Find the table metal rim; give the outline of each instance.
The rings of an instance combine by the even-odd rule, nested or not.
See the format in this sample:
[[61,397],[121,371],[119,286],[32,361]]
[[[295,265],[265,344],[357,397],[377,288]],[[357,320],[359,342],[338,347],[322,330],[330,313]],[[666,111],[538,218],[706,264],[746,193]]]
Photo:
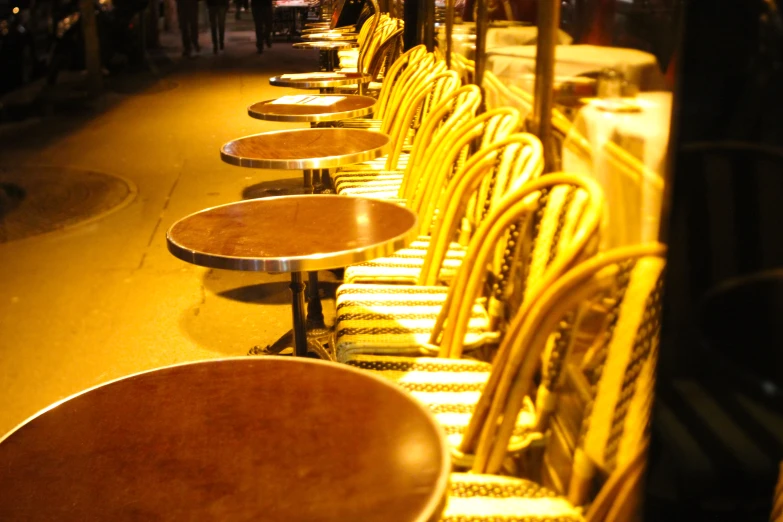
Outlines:
[[311,42],[298,42],[291,45],[294,49],[310,50],[331,51],[355,48],[359,47],[358,43],[347,41],[313,41]]
[[276,86],[306,89],[313,88],[322,88],[343,85],[371,83],[372,79],[371,75],[365,74],[361,76],[349,78],[345,77],[339,77],[319,79],[284,79],[279,76],[276,76],[269,79],[270,84]]
[[[380,244],[370,245],[366,247],[321,254],[283,258],[269,258],[265,259],[207,254],[190,249],[178,243],[171,238],[170,232],[179,222],[192,216],[222,207],[244,203],[251,200],[240,201],[208,208],[186,216],[176,221],[167,231],[166,236],[168,251],[180,260],[199,266],[221,269],[245,271],[272,272],[294,272],[313,271],[344,267],[356,263],[389,255],[413,242],[418,236],[418,216],[407,208],[404,209],[413,215],[414,221],[410,229]],[[329,198],[338,198],[343,199],[350,196],[328,195],[311,195],[322,200]],[[351,196],[351,198],[391,205],[396,204],[379,200]],[[277,196],[263,199],[264,201],[289,198],[297,198],[303,196]]]
[[358,33],[343,33],[329,34],[321,32],[322,33],[318,33],[302,34],[301,38],[308,41],[324,41],[328,42],[333,41],[358,41]]
[[[387,138],[386,143],[380,147],[354,153],[336,156],[324,156],[316,158],[296,159],[277,159],[273,160],[239,157],[224,151],[225,143],[221,148],[220,152],[221,158],[225,163],[241,167],[267,169],[300,170],[306,170],[326,168],[331,168],[358,163],[376,158],[383,154],[390,146],[390,140],[388,136],[379,132],[374,132]],[[331,129],[290,129],[273,131],[245,136],[232,140],[228,143],[255,136],[284,133],[318,131],[323,132]],[[373,132],[361,129],[339,129],[340,131],[359,132]]]
[[[324,113],[317,113],[293,115],[275,114],[270,114],[252,110],[252,107],[261,103],[268,103],[276,99],[265,100],[255,103],[247,108],[248,115],[253,118],[268,121],[291,122],[313,122],[330,121],[354,118],[366,115],[372,113],[376,102],[376,100],[370,97],[362,96],[363,97],[373,101],[373,104],[367,107],[347,111]],[[320,95],[311,96],[335,96],[334,94]],[[348,95],[351,96],[359,96],[361,95]]]
[[[280,356],[238,356],[236,357],[223,357],[214,359],[176,363],[134,373],[113,379],[90,387],[57,401],[34,414],[23,421],[7,433],[0,437],[0,444],[2,444],[25,426],[44,414],[69,401],[98,389],[126,380],[147,374],[177,367],[231,362],[252,361],[259,362],[268,359],[284,361],[295,364],[304,364],[327,365],[343,371],[351,372],[373,380],[407,399],[417,403],[412,397],[397,385],[385,378],[349,365],[337,364],[332,362],[306,358],[295,358]],[[430,498],[428,503],[415,522],[427,522],[440,509],[448,488],[451,469],[451,456],[446,436],[445,431],[429,408],[419,403],[419,410],[424,414],[440,442],[442,465],[435,487],[434,493]]]

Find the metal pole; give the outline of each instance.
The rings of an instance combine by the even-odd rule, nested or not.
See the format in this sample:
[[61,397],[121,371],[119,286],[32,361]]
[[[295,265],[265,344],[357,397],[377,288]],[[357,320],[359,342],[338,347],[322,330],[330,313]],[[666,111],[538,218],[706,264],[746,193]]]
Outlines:
[[538,30],[536,60],[536,68],[532,125],[532,130],[539,138],[544,146],[545,164],[545,172],[552,172],[555,168],[555,151],[551,133],[551,121],[554,80],[555,48],[557,31],[559,27],[560,9],[560,0],[541,0],[538,4]]
[[455,0],[446,0],[445,6],[446,8],[445,32],[446,48],[446,60],[447,68],[451,69],[452,62],[451,57],[453,46],[452,38],[454,22],[454,8]]
[[305,302],[304,293],[305,285],[303,282],[301,272],[292,272],[290,288],[292,293],[292,306],[294,349],[294,356],[303,357],[307,355],[307,335],[305,311]]
[[434,34],[435,14],[435,0],[419,0],[423,2],[425,15],[424,22],[423,33],[424,43],[428,52],[433,52],[435,40]]
[[475,64],[474,83],[481,89],[482,95],[482,101],[478,111],[479,115],[485,111],[483,80],[485,66],[485,60],[486,38],[489,23],[488,8],[488,0],[477,0],[477,5],[475,53]]

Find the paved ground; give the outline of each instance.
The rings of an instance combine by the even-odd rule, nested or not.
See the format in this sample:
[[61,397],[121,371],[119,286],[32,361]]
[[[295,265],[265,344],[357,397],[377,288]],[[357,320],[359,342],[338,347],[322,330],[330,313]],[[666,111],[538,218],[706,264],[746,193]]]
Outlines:
[[245,188],[279,179],[297,177],[299,173],[243,169],[221,163],[219,145],[232,138],[273,129],[295,128],[297,124],[269,123],[248,118],[244,109],[252,102],[295,92],[268,86],[268,76],[317,69],[316,54],[292,49],[288,42],[278,42],[262,56],[255,54],[254,39],[246,22],[227,35],[225,54],[212,56],[208,34],[201,33],[202,55],[193,59],[180,59],[176,35],[163,35],[164,54],[157,57],[158,75],[142,74],[114,79],[104,100],[91,108],[83,105],[42,118],[0,126],[0,166],[43,165],[79,168],[123,176],[136,185],[139,194],[131,204],[97,221],[61,232],[0,244],[0,435],[53,402],[93,385],[139,371],[179,362],[245,354],[254,344],[268,345],[290,327],[290,313],[286,274],[238,273],[194,267],[171,256],[165,246],[165,232],[176,219],[203,208],[241,199]]

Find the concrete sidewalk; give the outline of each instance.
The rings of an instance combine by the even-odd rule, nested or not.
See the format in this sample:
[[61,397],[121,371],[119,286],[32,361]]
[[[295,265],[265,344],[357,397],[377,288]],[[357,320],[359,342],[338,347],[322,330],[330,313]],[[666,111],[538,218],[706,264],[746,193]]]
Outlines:
[[256,184],[301,177],[299,172],[244,169],[221,163],[218,150],[224,142],[243,135],[304,125],[265,122],[248,118],[245,108],[253,102],[295,92],[269,86],[267,78],[278,73],[317,70],[317,54],[292,49],[289,42],[277,42],[262,55],[256,55],[253,32],[242,30],[250,14],[237,26],[231,13],[225,53],[213,57],[208,33],[201,33],[202,55],[193,59],[179,58],[178,34],[164,34],[157,75],[142,73],[109,80],[108,93],[98,104],[76,104],[76,109],[11,125],[0,125],[0,166],[29,165],[68,166],[119,175],[131,180],[139,192],[134,202],[92,224],[0,245],[0,435],[51,403],[89,387],[139,371],[180,362],[246,354],[253,345],[268,345],[290,328],[291,316],[286,274],[273,275],[202,269],[174,258],[166,249],[165,232],[174,221],[197,210],[242,199],[243,191]]

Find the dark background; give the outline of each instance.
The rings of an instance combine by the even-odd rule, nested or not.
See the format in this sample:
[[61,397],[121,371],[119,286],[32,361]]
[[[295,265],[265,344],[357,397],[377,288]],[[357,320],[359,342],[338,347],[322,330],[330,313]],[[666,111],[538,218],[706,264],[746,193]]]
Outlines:
[[783,424],[781,392],[783,369],[783,230],[783,101],[783,34],[780,15],[773,0],[691,0],[683,5],[679,27],[681,44],[675,56],[676,76],[675,103],[671,144],[671,169],[669,225],[663,236],[669,247],[657,394],[646,493],[645,520],[768,521],[779,462],[783,459]]

